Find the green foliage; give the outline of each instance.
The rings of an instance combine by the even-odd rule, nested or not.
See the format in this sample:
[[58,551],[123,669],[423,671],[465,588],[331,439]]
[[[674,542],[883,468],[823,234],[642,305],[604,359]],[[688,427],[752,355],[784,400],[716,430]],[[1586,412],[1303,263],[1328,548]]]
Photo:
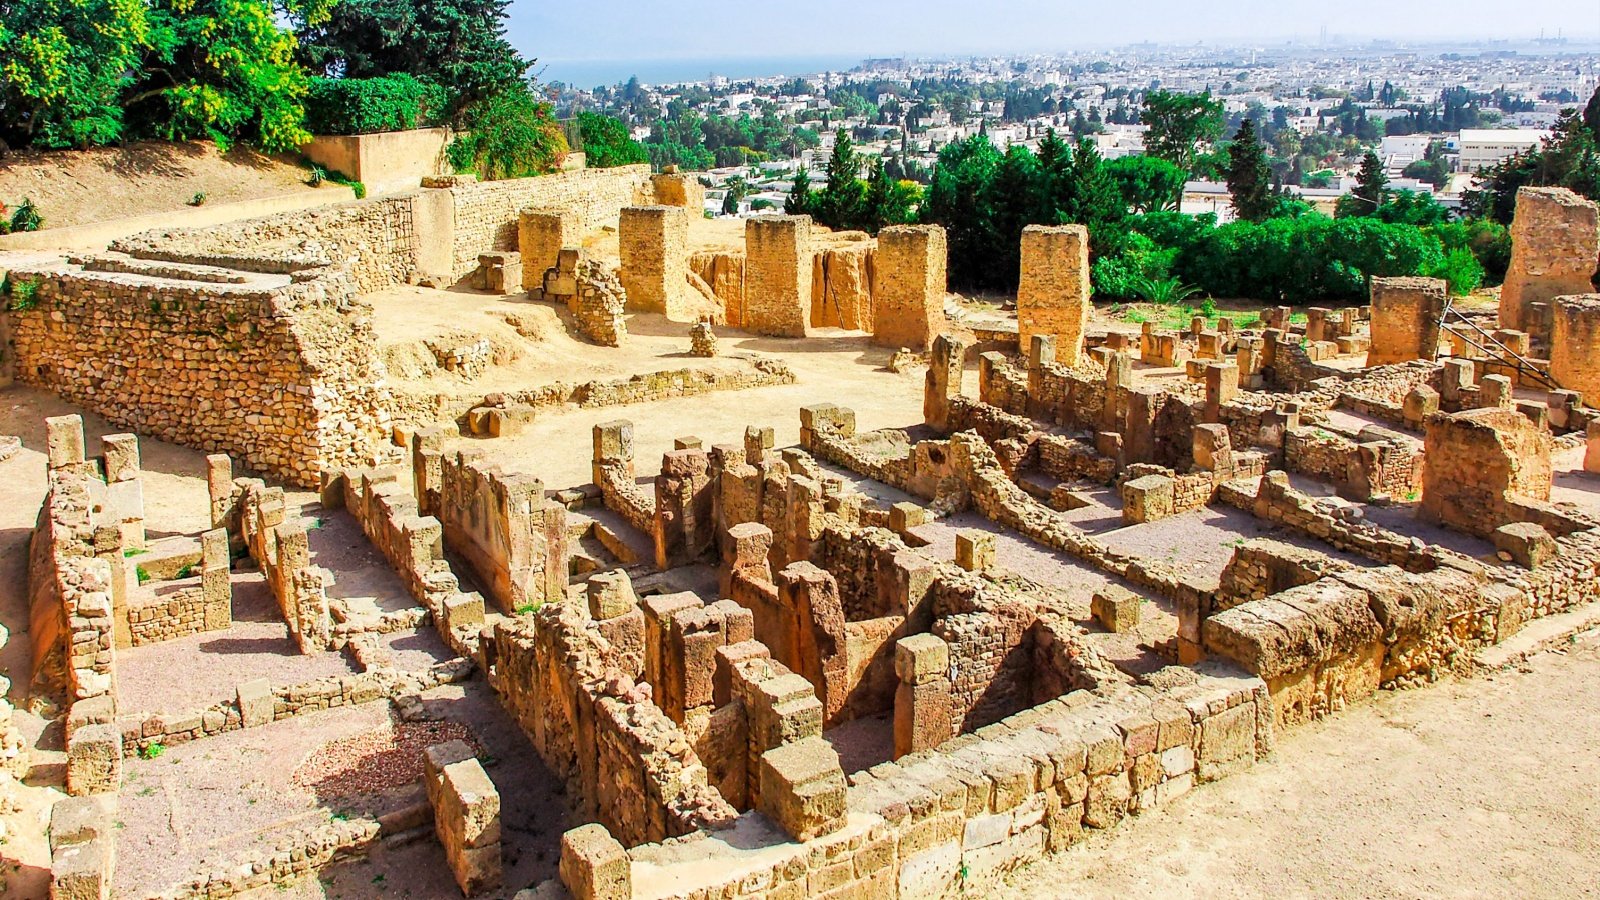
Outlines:
[[1199,292],[1198,288],[1182,284],[1179,279],[1171,277],[1165,278],[1154,278],[1140,275],[1133,279],[1133,289],[1136,296],[1146,302],[1170,306],[1178,304]]
[[[5,223],[7,233],[33,232],[43,227],[44,220],[37,207],[31,199],[25,198],[11,214]],[[4,212],[4,207],[0,204],[0,212]]]
[[207,198],[206,192],[197,192],[187,201],[188,205],[197,207],[202,205],[206,202]]
[[1238,218],[1254,222],[1264,221],[1276,211],[1277,198],[1270,181],[1271,173],[1266,161],[1265,149],[1256,136],[1254,121],[1247,118],[1242,122],[1234,139],[1229,145],[1226,179],[1234,211]]
[[113,143],[124,136],[123,100],[130,86],[129,73],[138,69],[140,59],[152,46],[151,8],[142,0],[0,0],[0,139],[14,146],[32,145],[43,148],[80,148]]
[[1422,226],[1436,226],[1448,221],[1450,214],[1432,195],[1408,190],[1399,190],[1391,193],[1382,205],[1376,207],[1372,214],[1381,221]]
[[815,195],[810,203],[811,214],[816,221],[835,229],[854,229],[863,227],[866,214],[866,184],[860,179],[861,161],[847,130],[840,129],[836,132],[834,145],[827,167],[827,180],[822,190]]
[[587,163],[590,168],[605,168],[649,162],[649,156],[642,144],[632,139],[625,125],[619,120],[597,113],[585,111],[580,113],[577,118]]
[[192,562],[179,568],[176,573],[176,579],[186,579],[196,574],[196,566]]
[[813,196],[810,184],[810,176],[806,168],[802,165],[798,169],[785,203],[785,213],[791,215],[806,215],[810,213]]
[[1138,286],[1142,280],[1157,280],[1167,278],[1178,253],[1177,247],[1159,247],[1148,235],[1135,231],[1128,234],[1119,252],[1100,256],[1093,264],[1091,273],[1094,295],[1108,299],[1134,300],[1140,297]]
[[1509,228],[1491,219],[1469,219],[1455,222],[1446,222],[1433,226],[1430,231],[1440,242],[1446,252],[1464,248],[1472,253],[1484,270],[1484,284],[1496,285],[1502,282],[1509,266],[1511,251],[1511,238]]
[[1199,94],[1189,94],[1155,90],[1145,95],[1141,121],[1149,127],[1145,135],[1146,153],[1174,164],[1187,175],[1193,169],[1200,143],[1216,141],[1222,134],[1225,124],[1223,102],[1212,98],[1209,91]]
[[408,74],[422,83],[439,86],[443,103],[435,112],[458,126],[475,106],[521,86],[531,65],[505,38],[507,0],[336,0],[325,17],[294,17],[299,45],[295,52],[300,63],[317,74],[340,74],[349,80]]
[[138,753],[139,758],[143,760],[153,760],[162,756],[166,749],[163,743],[158,741],[153,741],[139,748]]
[[1146,155],[1124,156],[1106,163],[1105,170],[1117,187],[1128,210],[1134,214],[1176,209],[1175,202],[1181,193],[1186,177],[1184,170],[1166,160]]
[[138,584],[144,584],[152,580],[152,574],[142,566],[136,566],[136,576]]
[[476,173],[483,181],[527,177],[548,173],[558,169],[569,150],[565,137],[551,115],[550,105],[536,98],[529,86],[520,84],[475,105],[465,113],[469,131],[457,136],[446,149],[450,160],[458,172]]
[[8,273],[0,284],[0,294],[8,298],[5,309],[20,312],[36,309],[39,281],[22,279]]
[[1364,156],[1357,178],[1358,184],[1354,189],[1337,201],[1335,215],[1339,218],[1377,216],[1380,208],[1384,205],[1388,195],[1387,181],[1382,164],[1375,152],[1369,150]]
[[445,102],[442,88],[405,73],[365,78],[313,78],[310,82],[305,104],[307,129],[316,134],[362,134],[427,127],[437,122]]
[[1436,262],[1426,267],[1422,273],[1426,276],[1445,280],[1448,284],[1450,293],[1458,295],[1468,294],[1480,287],[1485,279],[1485,269],[1469,248],[1459,247],[1448,251]]

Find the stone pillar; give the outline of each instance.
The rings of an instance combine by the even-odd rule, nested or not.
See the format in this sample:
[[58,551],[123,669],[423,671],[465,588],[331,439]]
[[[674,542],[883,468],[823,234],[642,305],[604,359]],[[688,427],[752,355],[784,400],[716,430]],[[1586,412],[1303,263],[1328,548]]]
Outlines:
[[928,350],[934,339],[947,325],[944,307],[946,293],[947,243],[944,229],[936,225],[923,226],[891,226],[880,231],[876,267],[877,282],[874,302],[873,343],[890,347],[904,347],[920,352]]
[[694,311],[688,297],[688,217],[683,207],[624,207],[619,220],[620,276],[627,297],[626,306],[629,311],[662,313],[672,321],[694,321]]
[[66,786],[68,794],[74,796],[107,793],[115,794],[121,788],[122,776],[123,743],[121,730],[114,724],[90,724],[75,729],[67,743],[66,764]]
[[626,420],[616,420],[595,425],[593,429],[593,452],[592,475],[595,485],[604,484],[603,471],[606,466],[614,464],[623,466],[626,470],[619,476],[631,481],[635,478],[633,424]]
[[85,443],[82,418],[79,414],[46,418],[48,467],[51,471],[68,467],[84,467],[86,460]]
[[206,473],[212,528],[228,528],[230,532],[238,530],[232,522],[233,501],[232,462],[227,454],[211,454],[206,457]]
[[709,457],[705,450],[685,449],[664,453],[662,469],[655,482],[656,513],[655,552],[657,567],[663,571],[696,561],[713,547],[714,525],[712,520]]
[[110,484],[139,479],[140,473],[140,456],[138,440],[134,434],[119,434],[102,437],[102,444],[105,468],[105,481]]
[[1500,323],[1505,327],[1532,332],[1526,311],[1530,303],[1547,303],[1557,297],[1592,293],[1592,279],[1600,253],[1600,207],[1565,188],[1519,188],[1512,231],[1512,255],[1500,297]]
[[1237,396],[1239,388],[1239,369],[1233,362],[1212,363],[1206,367],[1205,374],[1206,399],[1204,416],[1208,422],[1220,421],[1220,408],[1230,402]]
[[1550,374],[1560,387],[1578,392],[1585,398],[1600,402],[1600,294],[1587,293],[1582,295],[1561,297],[1555,300],[1553,331],[1550,347]]
[[445,851],[446,860],[462,893],[468,897],[496,889],[502,882],[502,855],[500,809],[500,796],[476,757],[446,765],[439,778],[435,817],[436,834]]
[[1442,319],[1447,300],[1447,283],[1439,279],[1407,277],[1403,278],[1375,278],[1371,278],[1371,343],[1367,359],[1368,366],[1403,363],[1414,359],[1433,360],[1437,357]]
[[204,627],[206,631],[224,630],[232,625],[232,614],[231,564],[229,550],[229,538],[226,529],[217,528],[203,533],[201,537],[202,554],[201,573],[204,604]]
[[935,748],[953,736],[951,687],[948,644],[933,634],[918,634],[897,640],[895,647],[895,669],[899,680],[894,705],[894,754],[897,759],[908,754]]
[[1033,334],[1048,334],[1056,337],[1059,362],[1068,368],[1076,366],[1083,351],[1083,340],[1090,309],[1089,239],[1087,229],[1082,225],[1025,227],[1022,238],[1020,282],[1017,301],[1020,346],[1028,347]]
[[949,431],[950,398],[960,395],[966,345],[960,338],[949,335],[941,335],[934,340],[931,364],[925,378],[924,416],[926,424],[943,434]]
[[749,219],[746,223],[746,284],[743,317],[745,329],[758,334],[785,337],[805,337],[808,331],[813,272],[811,237],[811,220],[809,216],[764,216]]
[[966,529],[958,532],[956,536],[955,555],[957,565],[966,570],[980,573],[988,571],[995,566],[997,549],[997,539],[994,533],[972,529]]
[[523,265],[522,285],[524,289],[542,288],[544,275],[547,270],[556,267],[559,253],[564,246],[577,246],[581,239],[579,218],[576,212],[558,208],[530,207],[519,211],[518,230],[518,243]]

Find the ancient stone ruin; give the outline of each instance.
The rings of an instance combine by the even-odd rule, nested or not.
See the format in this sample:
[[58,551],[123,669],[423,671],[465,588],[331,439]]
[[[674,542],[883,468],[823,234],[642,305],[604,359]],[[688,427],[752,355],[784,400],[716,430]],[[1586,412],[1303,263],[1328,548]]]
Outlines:
[[[1083,226],[1028,228],[1014,312],[980,320],[947,295],[945,232],[929,225],[836,235],[799,216],[751,217],[736,230],[700,218],[697,180],[630,167],[504,182],[440,177],[407,194],[197,231],[144,232],[97,253],[10,272],[38,286],[35,305],[8,313],[15,380],[74,413],[49,416],[22,445],[43,462],[27,564],[26,681],[59,708],[63,797],[48,814],[52,897],[222,897],[317,876],[331,886],[404,882],[415,896],[646,898],[1003,895],[1008,874],[1261,761],[1286,732],[1386,690],[1432,683],[1528,625],[1598,599],[1600,419],[1584,399],[1600,386],[1595,207],[1562,192],[1525,190],[1499,313],[1455,309],[1432,279],[1374,279],[1366,307],[1265,310],[1258,323],[1201,317],[1177,330],[1095,319]],[[29,752],[0,727],[0,809],[20,795]]]

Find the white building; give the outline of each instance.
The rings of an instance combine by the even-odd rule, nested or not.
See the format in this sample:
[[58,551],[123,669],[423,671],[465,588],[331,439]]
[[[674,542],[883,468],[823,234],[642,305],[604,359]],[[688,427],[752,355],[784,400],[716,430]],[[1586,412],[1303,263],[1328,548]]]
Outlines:
[[1461,171],[1474,172],[1481,168],[1490,167],[1515,154],[1537,147],[1550,132],[1534,129],[1499,129],[1495,130],[1462,130],[1459,142],[1460,153],[1459,166]]

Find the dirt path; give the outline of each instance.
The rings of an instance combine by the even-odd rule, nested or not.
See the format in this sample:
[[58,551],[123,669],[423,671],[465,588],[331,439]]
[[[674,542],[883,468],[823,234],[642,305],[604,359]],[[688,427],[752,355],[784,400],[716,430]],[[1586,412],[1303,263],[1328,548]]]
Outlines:
[[1273,759],[1243,774],[1203,787],[1190,796],[1016,874],[1004,896],[1037,899],[1061,897],[1590,897],[1600,895],[1600,790],[1600,633],[1590,632],[1562,649],[1533,657],[1521,670],[1394,694],[1281,737]]

